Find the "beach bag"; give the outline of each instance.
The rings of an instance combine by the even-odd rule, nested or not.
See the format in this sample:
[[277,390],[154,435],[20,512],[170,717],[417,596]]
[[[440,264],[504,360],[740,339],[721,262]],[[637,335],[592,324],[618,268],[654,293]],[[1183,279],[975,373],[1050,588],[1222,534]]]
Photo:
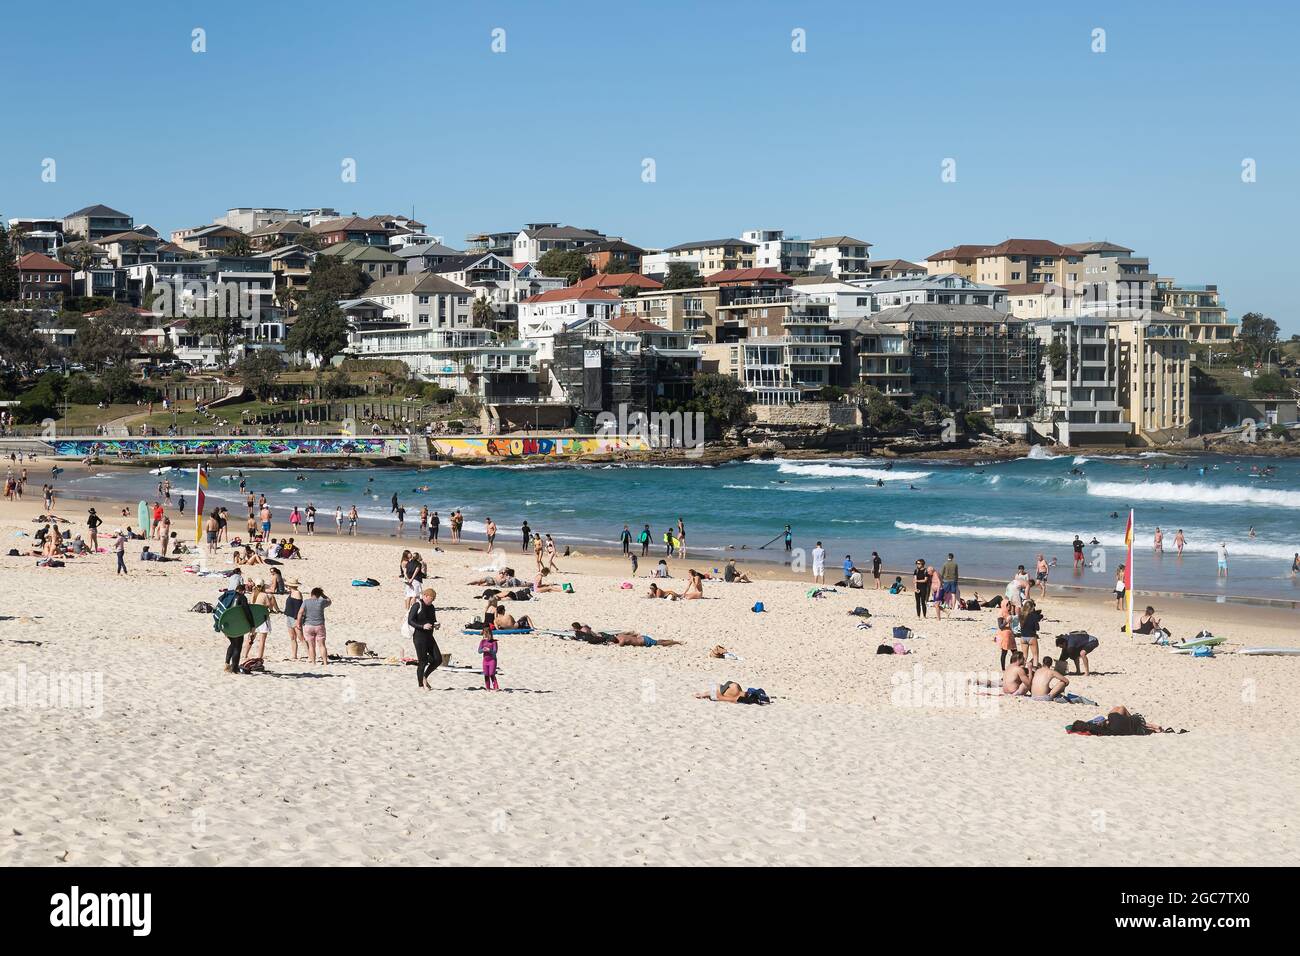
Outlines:
[[16,549],[11,549],[7,552],[7,556],[20,556],[20,552]]
[[751,609],[753,613],[762,613],[766,611],[766,609],[763,602],[756,602]]
[[859,606],[848,612],[851,615],[866,618],[871,617],[871,612],[866,608]]
[[904,640],[909,639],[914,635],[911,629],[904,626],[895,626],[892,630],[892,635],[895,640]]
[[563,593],[574,593],[574,589],[571,583],[566,582],[561,585],[561,589]]
[[876,650],[876,655],[893,655],[895,651],[892,645],[886,644],[879,644]]
[[625,581],[620,584],[620,589],[628,590],[633,588],[633,584],[629,581]]
[[240,668],[243,673],[254,673],[265,672],[264,662],[262,658],[255,658],[247,661]]
[[1199,658],[1210,658],[1214,657],[1213,647],[1207,646],[1202,646],[1194,649],[1191,656]]

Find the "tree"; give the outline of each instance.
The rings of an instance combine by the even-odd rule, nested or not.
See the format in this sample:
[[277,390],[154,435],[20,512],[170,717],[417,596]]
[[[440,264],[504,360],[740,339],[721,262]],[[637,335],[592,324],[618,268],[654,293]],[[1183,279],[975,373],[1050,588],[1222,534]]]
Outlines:
[[1272,319],[1256,311],[1243,315],[1240,324],[1239,339],[1250,351],[1257,361],[1264,361],[1269,350],[1278,343],[1279,325]]
[[483,328],[492,328],[496,320],[496,313],[488,299],[480,296],[474,300],[472,311],[472,326]]
[[48,343],[36,331],[36,313],[8,309],[0,309],[0,358],[14,366],[32,363],[36,354],[42,352]]
[[571,285],[592,275],[594,271],[587,257],[580,250],[565,250],[553,249],[542,255],[537,263],[537,267],[545,276],[564,276]]
[[640,290],[638,286],[629,283],[620,288],[619,294],[622,299],[633,299],[638,297]]
[[347,321],[333,297],[327,295],[311,293],[301,305],[295,322],[284,341],[287,350],[318,356],[320,363],[319,373],[338,354],[348,345],[348,330]]
[[323,295],[336,300],[359,297],[369,283],[369,279],[357,264],[344,261],[335,256],[322,254],[317,256],[312,265],[307,290],[310,295]]
[[228,239],[223,250],[222,254],[226,256],[235,257],[246,257],[252,255],[253,250],[249,238],[245,235],[242,234]]
[[75,325],[76,334],[71,353],[79,362],[96,369],[109,365],[126,365],[132,357],[140,351],[140,345],[134,333],[139,330],[141,323],[140,316],[132,309],[119,303],[111,307],[101,315],[80,318]]
[[1251,391],[1258,396],[1273,396],[1284,394],[1288,391],[1286,380],[1273,371],[1253,377],[1251,384]]
[[15,249],[10,240],[10,236],[4,225],[0,222],[0,302],[18,302],[20,293],[19,272],[16,261],[18,257]]
[[242,385],[259,400],[264,400],[270,395],[284,364],[280,355],[272,349],[258,349],[243,357],[236,366],[236,372]]
[[283,285],[275,293],[275,298],[278,304],[286,315],[292,315],[296,304],[297,294],[297,290],[293,287],[289,285]]
[[738,426],[746,420],[749,414],[747,398],[738,380],[728,375],[715,373],[703,373],[695,377],[693,384],[693,398],[687,403],[689,410],[703,413],[707,419],[722,429]]
[[669,270],[663,282],[664,290],[696,287],[700,282],[700,276],[692,265],[685,263],[673,263],[669,265]]

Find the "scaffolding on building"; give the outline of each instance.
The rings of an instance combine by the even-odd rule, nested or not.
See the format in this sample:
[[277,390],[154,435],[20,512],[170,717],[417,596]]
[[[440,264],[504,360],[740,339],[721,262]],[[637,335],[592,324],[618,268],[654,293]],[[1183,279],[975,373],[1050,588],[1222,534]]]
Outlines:
[[1040,361],[1040,343],[1027,323],[1002,317],[996,320],[969,321],[959,318],[918,319],[908,322],[907,331],[911,357],[912,389],[917,394],[929,394],[946,406],[985,409],[1013,407],[1019,411],[1034,407]]

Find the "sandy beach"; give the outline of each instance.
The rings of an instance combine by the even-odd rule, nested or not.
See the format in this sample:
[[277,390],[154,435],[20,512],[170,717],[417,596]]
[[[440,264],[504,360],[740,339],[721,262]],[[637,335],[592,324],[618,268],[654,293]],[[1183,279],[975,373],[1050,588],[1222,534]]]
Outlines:
[[[1100,638],[1090,676],[1071,676],[1070,688],[1099,706],[1053,704],[978,694],[969,679],[998,671],[990,610],[916,622],[911,596],[853,590],[809,598],[812,579],[757,565],[754,584],[707,583],[703,602],[647,601],[651,553],[630,591],[625,560],[592,555],[561,558],[559,578],[575,589],[511,607],[556,630],[577,619],[602,630],[630,629],[686,642],[673,648],[593,646],[542,635],[501,637],[501,693],[482,691],[475,638],[460,629],[484,607],[468,580],[494,561],[481,544],[426,554],[440,612],[439,645],[455,666],[434,672],[432,694],[417,690],[414,668],[389,661],[407,655],[397,557],[414,539],[342,538],[326,533],[302,540],[307,556],[282,570],[328,592],[330,651],[360,639],[379,656],[319,666],[290,661],[283,616],[274,617],[265,674],[234,677],[221,671],[225,641],[191,605],[215,601],[224,580],[138,560],[141,541],[128,545],[128,577],[114,576],[112,554],[71,559],[63,569],[38,569],[32,556],[0,557],[0,678],[28,689],[0,709],[8,771],[0,782],[0,864],[628,864],[1262,865],[1292,863],[1300,849],[1300,746],[1294,739],[1300,658],[1239,656],[1242,646],[1300,646],[1293,610],[1161,602],[1163,622],[1181,637],[1207,627],[1229,640],[1214,659],[1193,659],[1118,633],[1122,618],[1108,598],[1047,596],[1043,653],[1056,633],[1084,628]],[[1066,734],[1065,725],[1118,704],[1190,734],[1091,739]],[[0,539],[25,551],[41,508],[30,487],[27,502],[0,502]],[[769,692],[772,706],[736,706],[695,699],[693,694],[728,678]],[[875,654],[895,623],[916,628],[909,657]],[[61,675],[75,679],[81,700],[44,701],[34,688]],[[65,500],[55,510],[83,532],[87,503]],[[502,533],[505,554],[522,570],[532,566],[514,534]],[[682,588],[689,561],[671,560],[674,589]],[[873,612],[869,631],[847,612],[860,604]],[[712,660],[708,648],[721,642],[741,660]],[[367,576],[382,581],[378,589],[349,586]]]

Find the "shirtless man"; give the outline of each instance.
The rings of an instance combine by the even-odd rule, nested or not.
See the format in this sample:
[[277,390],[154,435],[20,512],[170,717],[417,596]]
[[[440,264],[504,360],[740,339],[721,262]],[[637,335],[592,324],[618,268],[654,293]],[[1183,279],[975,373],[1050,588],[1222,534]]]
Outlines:
[[1050,701],[1054,700],[1061,695],[1069,684],[1070,679],[1054,670],[1052,658],[1044,656],[1042,660],[1042,665],[1034,671],[1031,683],[1031,695],[1034,700]]
[[1008,665],[1002,675],[1002,690],[1004,694],[1015,696],[1028,696],[1031,691],[1031,678],[1025,666],[1023,653],[1017,650],[1011,653]]
[[589,625],[573,622],[571,626],[574,632],[575,638],[589,643],[598,644],[613,643],[620,647],[629,646],[642,646],[646,647],[679,645],[684,642],[668,639],[655,639],[632,630],[626,630],[616,633],[596,632]]
[[1046,597],[1046,584],[1050,569],[1048,563],[1045,559],[1044,555],[1040,553],[1036,559],[1036,585],[1040,591],[1040,596]]
[[529,616],[525,615],[515,618],[501,605],[496,605],[493,621],[493,627],[498,630],[505,629],[532,629],[534,625]]

